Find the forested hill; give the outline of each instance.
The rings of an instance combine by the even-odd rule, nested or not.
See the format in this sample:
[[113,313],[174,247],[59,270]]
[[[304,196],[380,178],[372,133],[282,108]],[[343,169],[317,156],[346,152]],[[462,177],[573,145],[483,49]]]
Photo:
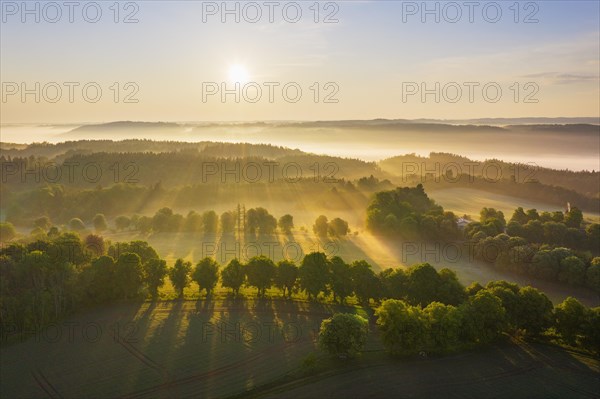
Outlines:
[[161,141],[143,139],[131,139],[122,141],[108,140],[87,140],[67,141],[55,144],[47,143],[35,143],[27,145],[5,143],[1,143],[0,154],[6,158],[11,157],[44,157],[49,159],[58,158],[64,158],[71,155],[103,152],[107,153],[162,152],[169,152],[186,151],[197,152],[216,157],[230,157],[257,156],[269,158],[276,158],[288,155],[295,155],[304,154],[300,150],[266,144],[228,143],[211,142],[207,141],[199,142]]
[[[7,172],[3,178],[5,189],[20,191],[52,183],[66,184],[66,178],[73,171],[74,177],[68,179],[68,186],[88,188],[99,185],[105,187],[115,183],[136,183],[147,186],[161,183],[163,187],[177,187],[193,184],[216,183],[245,183],[268,182],[283,180],[290,182],[300,179],[333,182],[343,179],[352,180],[373,176],[384,179],[392,176],[380,170],[376,163],[354,159],[312,154],[295,149],[262,144],[202,142],[196,143],[138,140],[112,141],[106,140],[84,141],[53,144],[32,144],[22,149],[0,150],[0,161]],[[63,177],[54,181],[44,177],[51,174]],[[21,173],[28,170],[38,173]]]
[[442,180],[447,180],[446,183],[459,183],[454,181],[457,175],[464,174],[482,178],[487,178],[490,182],[513,179],[517,183],[541,183],[548,186],[554,186],[572,190],[591,198],[600,198],[600,171],[582,171],[560,170],[541,167],[533,163],[522,164],[507,162],[496,159],[491,159],[483,161],[475,161],[466,157],[454,154],[433,152],[425,157],[412,154],[401,155],[383,160],[379,164],[382,170],[396,176],[408,177],[411,175],[424,178],[428,175],[443,176]]
[[351,181],[372,176],[380,181],[388,181],[395,185],[401,185],[422,183],[430,190],[458,187],[466,187],[550,203],[562,207],[568,202],[575,203],[583,210],[599,213],[600,172],[561,170],[539,167],[534,164],[518,164],[495,159],[483,161],[474,161],[464,156],[441,152],[433,152],[427,157],[410,154],[400,155],[377,162],[368,162],[358,159],[314,154],[282,146],[243,143],[162,141],[132,139],[119,141],[105,140],[82,140],[57,143],[36,143],[28,145],[12,145],[4,142],[0,147],[0,162],[13,164],[3,166],[3,192],[16,192],[47,185],[49,181],[29,175],[24,178],[20,172],[41,167],[41,172],[53,172],[53,166],[43,167],[55,163],[61,168],[62,179],[50,183],[66,184],[64,177],[69,175],[68,165],[91,165],[103,173],[100,179],[82,179],[82,171],[78,169],[76,178],[67,185],[86,189],[98,186],[106,187],[116,183],[138,183],[146,186],[161,183],[165,188],[197,184],[231,181],[227,170],[237,170],[240,177],[234,181],[253,182],[252,173],[261,173],[261,182],[299,177],[316,181],[345,179]]

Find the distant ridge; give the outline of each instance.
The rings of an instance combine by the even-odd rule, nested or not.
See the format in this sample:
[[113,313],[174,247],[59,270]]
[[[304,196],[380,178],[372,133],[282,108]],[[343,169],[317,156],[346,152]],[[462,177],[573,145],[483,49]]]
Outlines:
[[331,128],[336,127],[350,128],[354,127],[385,128],[389,129],[396,127],[401,129],[414,128],[421,130],[425,128],[439,129],[441,126],[445,126],[450,130],[460,126],[461,129],[487,129],[496,130],[500,128],[514,129],[518,126],[527,125],[552,125],[556,126],[567,125],[578,125],[580,129],[583,125],[600,126],[600,118],[586,117],[569,118],[565,117],[552,118],[534,117],[524,118],[490,118],[449,120],[445,119],[395,119],[347,120],[287,121],[217,122],[156,122],[134,121],[118,121],[103,123],[81,125],[63,133],[63,136],[73,136],[73,135],[115,131],[120,130],[182,130],[188,128],[198,129],[214,127],[261,127],[265,128],[274,127],[305,127],[310,128],[327,127]]
[[117,121],[97,124],[82,125],[71,130],[66,133],[79,132],[87,132],[91,130],[96,130],[100,129],[104,130],[109,129],[156,129],[173,128],[177,129],[183,127],[179,123],[167,122],[155,122],[133,121]]

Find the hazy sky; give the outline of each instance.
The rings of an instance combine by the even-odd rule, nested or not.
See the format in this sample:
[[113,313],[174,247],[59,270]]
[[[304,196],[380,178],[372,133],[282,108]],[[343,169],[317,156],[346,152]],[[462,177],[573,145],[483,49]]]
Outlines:
[[[226,7],[239,10],[239,24],[235,14],[223,14],[223,2],[155,1],[120,2],[118,16],[113,1],[77,4],[70,23],[69,8],[59,1],[61,17],[57,18],[56,7],[34,2],[26,3],[31,10],[38,6],[40,22],[36,23],[34,14],[23,14],[22,2],[2,1],[1,39],[2,123],[60,122],[95,122],[119,120],[180,121],[221,120],[287,120],[401,118],[454,118],[552,116],[599,116],[600,9],[598,1],[553,1],[519,2],[517,8],[514,1],[484,2],[443,2],[427,2],[428,9],[439,8],[439,24],[434,14],[422,15],[424,2],[381,1],[303,2],[273,2],[273,22],[269,21],[269,6],[262,2],[228,2]],[[222,101],[220,94],[222,81],[231,89],[235,87],[232,80],[240,80],[239,104],[231,93]],[[432,93],[421,99],[422,82]],[[97,102],[91,103],[98,86],[103,91]],[[254,103],[256,86],[262,89],[262,97]],[[138,23],[122,23],[129,13]],[[22,99],[23,84],[33,92]],[[324,23],[325,16],[330,15],[338,22]],[[303,14],[293,24],[298,6]],[[138,103],[123,102],[128,94]],[[263,15],[253,24],[257,8]],[[73,102],[69,101],[69,87],[73,87]],[[324,103],[326,96],[339,102]],[[87,101],[81,88],[87,84]],[[207,96],[206,89],[220,91]],[[103,15],[96,18],[97,4]],[[315,9],[320,11],[315,23]],[[57,87],[62,91],[57,101]],[[297,87],[303,95],[296,97]]]

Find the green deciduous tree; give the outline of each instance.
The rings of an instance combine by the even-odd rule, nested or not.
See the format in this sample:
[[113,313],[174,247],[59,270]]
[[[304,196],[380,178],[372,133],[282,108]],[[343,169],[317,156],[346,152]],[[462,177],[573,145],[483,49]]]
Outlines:
[[427,322],[422,310],[418,307],[411,306],[400,300],[389,299],[382,302],[381,306],[376,309],[377,323],[380,330],[383,342],[387,349],[394,355],[406,355],[418,353],[423,350],[427,349]]
[[91,234],[86,236],[83,242],[83,246],[85,253],[91,257],[95,257],[99,256],[104,255],[105,251],[105,245],[103,237],[98,235]]
[[590,265],[586,271],[586,285],[595,291],[600,294],[600,257],[596,257],[592,259]]
[[563,302],[555,307],[555,326],[557,331],[567,343],[574,345],[576,344],[579,336],[584,333],[584,328],[588,315],[588,310],[576,299],[572,297],[567,297]]
[[451,305],[446,305],[439,302],[431,302],[423,311],[424,317],[426,318],[428,331],[428,344],[429,350],[438,353],[450,352],[458,349],[461,343],[460,339],[462,324],[462,314],[459,309]]
[[143,278],[143,273],[141,259],[136,253],[123,253],[118,257],[116,264],[115,282],[118,292],[119,298],[130,298],[137,297],[142,286]]
[[408,277],[406,273],[403,269],[397,268],[395,269],[389,268],[380,272],[379,277],[382,287],[382,297],[389,299],[406,299],[408,287]]
[[300,286],[308,295],[309,299],[315,299],[319,293],[326,290],[328,283],[330,279],[328,274],[329,268],[328,261],[325,254],[320,252],[312,252],[305,256],[299,269],[299,280]]
[[89,261],[89,253],[86,252],[80,237],[78,233],[66,232],[68,233],[63,233],[53,239],[53,249],[52,256],[55,261],[62,262],[68,262],[80,266]]
[[437,271],[428,263],[423,263],[411,266],[408,270],[409,285],[408,286],[408,293],[407,297],[410,304],[417,305],[426,306],[437,299],[437,292],[440,281]]
[[96,232],[100,232],[104,231],[108,228],[108,224],[104,215],[99,213],[95,215],[92,221]]
[[582,285],[585,279],[586,270],[584,262],[575,256],[569,256],[560,260],[560,267],[558,275],[558,281],[572,285]]
[[277,269],[275,277],[275,282],[276,286],[283,290],[284,297],[291,298],[292,292],[297,280],[298,274],[298,267],[291,261],[283,260],[277,263]]
[[230,234],[234,232],[236,223],[235,215],[233,212],[227,211],[228,212],[223,212],[220,217],[221,231],[222,234]]
[[468,297],[476,295],[479,291],[483,290],[485,288],[478,282],[473,282],[467,287],[465,289],[466,292]]
[[200,292],[204,289],[206,290],[208,296],[210,296],[218,281],[219,273],[219,264],[214,260],[208,257],[206,257],[198,262],[192,274],[192,280],[198,284]]
[[493,223],[496,227],[499,233],[503,232],[503,231],[506,226],[506,221],[503,212],[497,210],[493,208],[484,208],[480,212],[480,223],[485,224],[489,223],[489,222]]
[[276,266],[272,260],[264,256],[256,256],[249,260],[246,266],[246,274],[248,278],[248,284],[257,288],[259,297],[264,297],[267,289],[271,287],[273,283],[273,280],[276,274]]
[[259,207],[257,208],[249,209],[246,214],[247,222],[247,228],[250,234],[270,235],[273,234],[277,225],[277,221],[265,208]]
[[218,224],[219,219],[217,215],[214,211],[210,210],[211,211],[205,211],[202,215],[202,223],[205,234],[214,234],[217,232]]
[[349,231],[348,223],[340,218],[333,218],[328,224],[327,230],[329,235],[333,237],[343,237],[347,235]]
[[596,253],[600,252],[600,224],[596,223],[592,223],[586,228],[586,232],[587,248],[588,248]]
[[184,289],[189,285],[190,281],[190,275],[192,267],[191,262],[187,262],[182,259],[177,259],[173,268],[169,270],[169,277],[174,287],[178,293],[179,298],[183,298],[183,293]]
[[517,328],[518,320],[517,321],[519,302],[519,289],[518,285],[502,280],[497,281],[492,281],[487,284],[486,290],[499,298],[505,311],[507,324],[512,328]]
[[485,343],[491,342],[498,338],[506,328],[506,315],[500,299],[487,290],[481,290],[474,296],[469,297],[468,301],[461,305],[460,309],[463,315],[464,322],[462,331],[466,338],[472,342]]
[[353,262],[351,266],[351,270],[354,292],[359,301],[363,304],[368,305],[370,299],[377,299],[381,293],[381,286],[380,281],[373,271],[371,266],[367,261],[362,260]]
[[88,286],[86,293],[89,297],[89,301],[93,303],[103,303],[115,299],[118,295],[117,288],[115,283],[116,277],[116,267],[114,259],[109,256],[102,256],[92,260],[89,270],[90,277],[86,285]]
[[183,215],[175,214],[171,208],[165,207],[157,211],[155,215],[152,218],[152,229],[156,232],[177,232],[182,226],[184,222]]
[[161,259],[156,258],[152,258],[143,264],[144,277],[144,281],[147,285],[151,295],[154,299],[158,297],[158,290],[164,283],[165,278],[168,272],[166,261]]
[[539,335],[547,329],[552,324],[552,317],[553,305],[546,295],[533,287],[527,286],[519,289],[518,296],[518,302],[516,310],[516,327],[525,331],[526,335],[535,336]]
[[466,294],[464,286],[459,281],[455,272],[446,268],[444,268],[439,271],[439,284],[437,288],[436,300],[445,304],[457,306],[466,299]]
[[583,337],[582,342],[586,349],[596,353],[596,354],[600,354],[600,307],[594,307],[596,308],[591,308],[587,314],[588,318],[587,322],[583,327]]
[[313,232],[319,237],[326,237],[328,232],[328,221],[326,216],[322,215],[320,215],[316,220],[314,225],[313,226]]
[[368,321],[362,317],[354,314],[342,313],[337,313],[332,317],[322,321],[319,333],[319,346],[325,350],[330,354],[340,357],[353,356],[361,351],[366,343],[368,332]]
[[184,231],[197,233],[203,231],[203,216],[195,211],[191,209],[188,213],[183,224]]
[[335,256],[329,261],[330,271],[330,286],[333,296],[334,301],[338,300],[342,303],[344,303],[346,297],[352,295],[353,291],[353,287],[352,272],[350,266],[342,258]]
[[583,221],[583,214],[579,208],[575,207],[571,207],[570,211],[565,214],[565,224],[569,227],[576,228],[580,228],[581,224]]
[[514,212],[510,220],[510,222],[514,222],[520,225],[522,225],[526,224],[529,220],[528,216],[527,215],[522,207],[518,207]]
[[129,252],[137,254],[140,258],[142,263],[145,263],[149,260],[155,258],[159,258],[159,256],[155,249],[149,245],[146,241],[136,240],[137,241],[125,242],[118,242],[110,246],[108,250],[108,255],[109,255],[116,259],[120,256],[120,254]]
[[283,234],[290,234],[292,229],[294,228],[293,217],[292,215],[288,214],[287,214],[280,217],[278,222],[278,226],[280,230]]
[[222,284],[224,287],[231,288],[236,296],[239,294],[239,290],[243,284],[246,277],[243,265],[236,259],[232,259],[226,267],[222,270],[221,274]]
[[567,233],[567,227],[565,224],[552,221],[547,222],[543,223],[543,238],[544,242],[549,244],[556,245],[564,245],[566,233]]

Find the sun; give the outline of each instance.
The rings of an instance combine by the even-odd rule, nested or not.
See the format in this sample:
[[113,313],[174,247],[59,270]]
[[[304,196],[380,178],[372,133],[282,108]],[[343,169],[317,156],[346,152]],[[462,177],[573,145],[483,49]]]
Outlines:
[[249,80],[249,75],[247,70],[245,66],[240,64],[235,64],[230,67],[229,72],[229,80],[235,83],[239,83],[243,84],[248,82]]

